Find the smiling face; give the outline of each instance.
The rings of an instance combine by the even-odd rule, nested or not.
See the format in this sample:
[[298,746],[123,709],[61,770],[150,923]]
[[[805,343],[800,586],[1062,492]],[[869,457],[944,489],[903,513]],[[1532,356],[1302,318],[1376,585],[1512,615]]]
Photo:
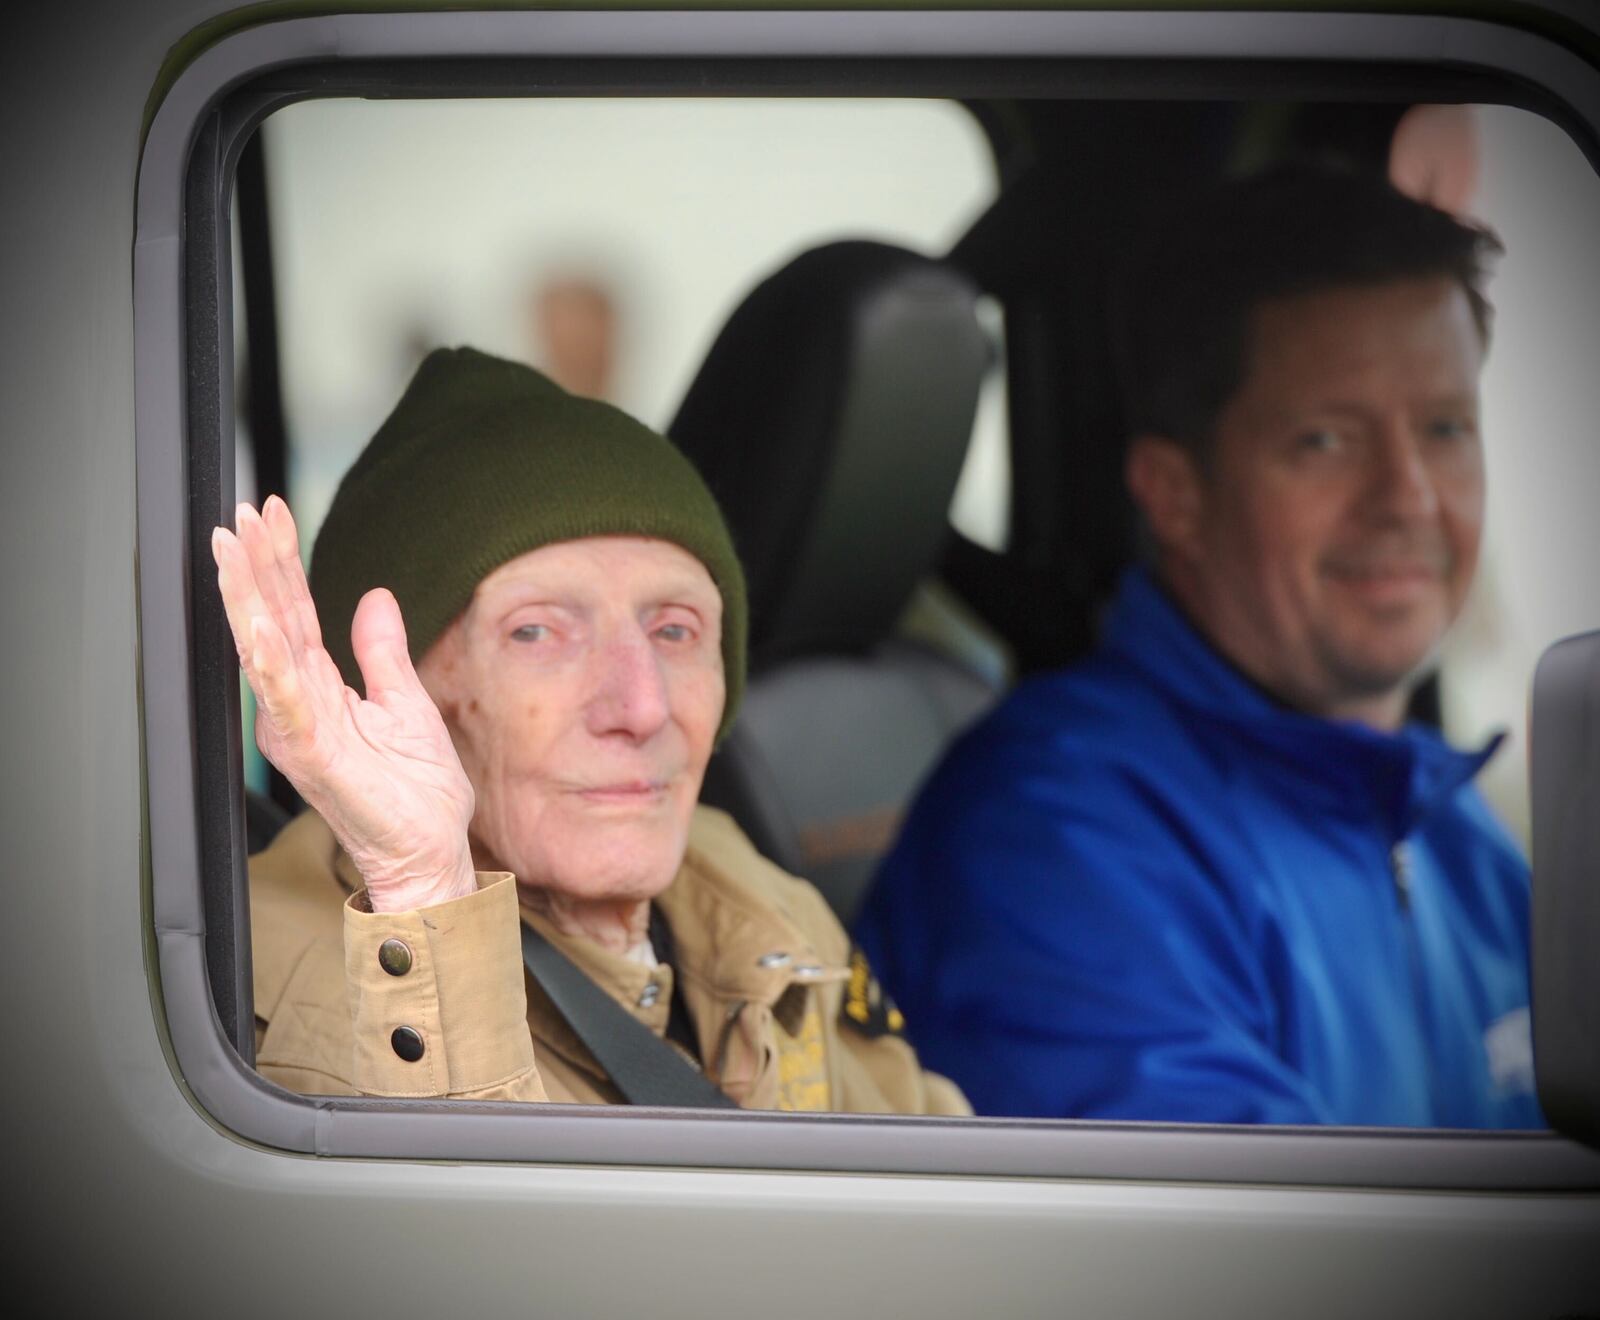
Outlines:
[[722,598],[701,561],[670,542],[634,537],[595,537],[544,546],[508,562],[480,582],[467,609],[425,654],[417,671],[445,719],[477,798],[470,839],[480,868],[512,870],[520,883],[585,900],[647,900],[669,885],[684,855],[690,819],[722,714],[725,693],[721,648]]
[[1180,446],[1148,436],[1134,443],[1128,480],[1160,546],[1162,576],[1190,617],[1221,652],[1263,688],[1306,712],[1394,728],[1402,719],[1409,681],[1459,612],[1477,563],[1484,502],[1483,454],[1478,429],[1477,384],[1484,346],[1461,286],[1447,278],[1425,278],[1372,286],[1345,287],[1262,303],[1254,313],[1246,379],[1218,417],[1209,458],[1203,468]]

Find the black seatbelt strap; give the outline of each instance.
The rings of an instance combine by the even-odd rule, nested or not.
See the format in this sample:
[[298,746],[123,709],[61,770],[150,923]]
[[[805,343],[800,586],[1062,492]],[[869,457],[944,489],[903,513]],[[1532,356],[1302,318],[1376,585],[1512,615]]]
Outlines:
[[666,1039],[679,1047],[699,1065],[704,1064],[699,1043],[691,1021],[684,992],[684,979],[677,972],[675,941],[659,905],[652,903],[649,910],[648,938],[659,962],[672,968],[674,972],[668,1019],[664,1033]]
[[526,921],[520,923],[525,966],[630,1105],[737,1108],[736,1103],[597,985]]

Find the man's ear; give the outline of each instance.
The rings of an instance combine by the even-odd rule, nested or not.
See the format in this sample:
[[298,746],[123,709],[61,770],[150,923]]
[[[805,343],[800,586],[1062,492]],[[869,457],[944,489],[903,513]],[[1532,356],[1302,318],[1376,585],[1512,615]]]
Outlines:
[[1160,551],[1190,554],[1198,537],[1203,510],[1203,484],[1196,460],[1189,448],[1164,436],[1142,433],[1131,440],[1125,464],[1125,482]]

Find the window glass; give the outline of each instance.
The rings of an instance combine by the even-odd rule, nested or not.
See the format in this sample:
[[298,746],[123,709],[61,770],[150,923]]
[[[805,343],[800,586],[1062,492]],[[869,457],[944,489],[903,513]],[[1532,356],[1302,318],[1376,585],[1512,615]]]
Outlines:
[[1533,668],[1544,648],[1563,637],[1600,627],[1600,525],[1591,508],[1600,484],[1600,448],[1593,423],[1600,406],[1600,268],[1594,245],[1600,230],[1600,179],[1568,136],[1546,119],[1516,108],[1487,106],[1476,110],[1482,169],[1468,208],[1496,231],[1507,247],[1489,290],[1495,310],[1492,348],[1483,373],[1482,396],[1487,476],[1486,527],[1476,588],[1443,653],[1442,686],[1445,729],[1462,743],[1478,742],[1500,728],[1510,732],[1509,744],[1487,765],[1479,783],[1526,848],[1528,840],[1527,711]]
[[[576,392],[606,399],[664,429],[728,314],[761,279],[807,247],[844,238],[872,238],[942,256],[960,241],[997,195],[994,159],[975,118],[956,103],[926,101],[573,100],[306,102],[275,114],[263,128],[288,445],[289,492],[307,553],[340,478],[430,348],[463,343],[540,366]],[[1450,206],[1495,228],[1508,248],[1487,289],[1496,309],[1493,347],[1482,381],[1488,509],[1483,557],[1467,609],[1440,651],[1443,724],[1452,742],[1471,746],[1504,727],[1512,738],[1477,782],[1525,850],[1527,845],[1526,700],[1538,653],[1556,637],[1600,625],[1600,526],[1585,507],[1600,488],[1600,452],[1587,425],[1600,406],[1600,278],[1589,250],[1600,227],[1600,183],[1566,135],[1541,118],[1508,108],[1453,108],[1449,122],[1468,125],[1472,167],[1451,181]],[[1012,445],[1007,354],[1003,305],[987,293],[978,308],[989,356],[972,439],[950,509],[951,524],[977,546],[1003,553],[1011,542]],[[1429,119],[1395,139],[1395,177],[1428,190]],[[958,628],[926,610],[911,634],[947,638]],[[240,432],[240,495],[248,496],[249,437]],[[1010,679],[1009,657],[986,666],[996,692]],[[1056,325],[1064,354],[1084,347]]]

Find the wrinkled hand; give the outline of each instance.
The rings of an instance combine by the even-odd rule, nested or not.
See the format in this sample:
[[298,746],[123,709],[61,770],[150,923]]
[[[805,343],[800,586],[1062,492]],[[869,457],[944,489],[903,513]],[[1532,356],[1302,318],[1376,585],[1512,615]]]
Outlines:
[[469,894],[476,888],[467,834],[475,799],[442,719],[411,665],[399,605],[385,588],[364,595],[352,620],[351,643],[369,695],[364,700],[348,687],[322,644],[321,631],[300,559],[295,524],[286,503],[272,495],[259,513],[245,503],[236,512],[237,535],[219,527],[211,539],[220,588],[242,667],[257,700],[256,740],[261,750],[327,823],[362,875],[375,911],[411,910]]

